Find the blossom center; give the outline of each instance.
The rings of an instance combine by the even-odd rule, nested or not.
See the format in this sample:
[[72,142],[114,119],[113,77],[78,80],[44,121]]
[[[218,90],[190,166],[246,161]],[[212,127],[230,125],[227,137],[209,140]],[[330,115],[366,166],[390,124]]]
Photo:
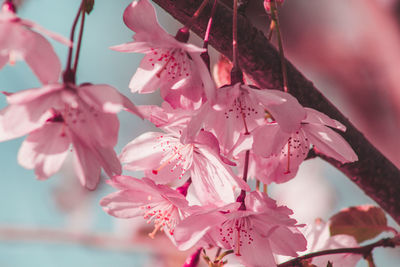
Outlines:
[[143,217],[147,220],[147,223],[151,223],[153,221],[155,226],[153,232],[149,233],[149,237],[154,238],[159,229],[161,232],[165,226],[171,235],[173,235],[175,227],[180,220],[179,214],[179,210],[172,204],[166,201],[165,202],[157,203],[153,205],[146,205],[141,207],[141,209],[145,210]]
[[161,69],[157,72],[156,76],[159,78],[163,77],[169,80],[174,80],[178,78],[183,78],[189,76],[189,72],[190,68],[189,63],[189,59],[186,53],[180,49],[171,49],[167,50],[151,48],[152,52],[149,61],[153,67],[156,65],[161,65]]
[[290,172],[290,159],[295,160],[297,161],[306,157],[308,152],[309,148],[308,138],[306,138],[301,130],[300,130],[290,136],[286,145],[282,150],[281,153],[282,156],[287,158],[287,164],[285,174],[291,173]]
[[[163,169],[167,166],[170,166],[170,172],[174,172],[178,168],[180,171],[179,178],[182,178],[184,174],[187,170],[188,166],[190,166],[191,160],[192,158],[193,144],[188,144],[184,145],[180,143],[176,142],[172,142],[169,140],[162,140],[163,136],[156,138],[160,140],[158,144],[166,154],[161,162],[161,165],[156,169],[152,169],[152,173],[156,175]],[[169,165],[172,164],[172,166]]]
[[253,228],[250,221],[248,217],[236,218],[238,219],[229,220],[223,223],[219,231],[220,233],[221,242],[225,243],[232,248],[237,256],[241,256],[240,250],[243,245],[251,245],[254,240],[253,240],[252,236]]
[[227,120],[233,119],[234,120],[242,120],[247,131],[252,130],[247,128],[254,126],[254,122],[259,120],[262,121],[264,111],[259,104],[254,104],[252,100],[249,98],[248,93],[242,91],[239,96],[233,101],[232,105],[225,110],[224,115]]

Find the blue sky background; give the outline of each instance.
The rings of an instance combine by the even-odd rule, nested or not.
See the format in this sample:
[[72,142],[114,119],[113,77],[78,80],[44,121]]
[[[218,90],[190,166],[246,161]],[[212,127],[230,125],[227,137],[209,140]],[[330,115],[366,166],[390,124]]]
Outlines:
[[[130,41],[133,33],[123,25],[122,14],[125,7],[129,4],[130,0],[109,1],[105,0],[97,0],[94,11],[87,17],[77,77],[79,83],[86,82],[110,84],[132,99],[137,104],[160,103],[158,96],[133,96],[127,86],[142,56],[135,54],[124,54],[109,50],[110,46]],[[0,229],[6,226],[66,229],[69,219],[68,215],[60,210],[54,200],[54,191],[64,187],[65,178],[74,178],[67,175],[56,175],[50,179],[42,182],[35,180],[34,173],[19,166],[16,159],[19,147],[24,138],[0,143]],[[52,267],[83,266],[87,267],[128,266],[145,266],[149,256],[144,252],[117,252],[106,249],[98,249],[77,244],[63,244],[35,241],[5,241],[0,235],[0,267],[20,267],[31,266]],[[70,28],[80,2],[76,0],[26,0],[18,13],[20,17],[32,20],[52,31],[69,36]],[[319,160],[314,160],[307,164],[320,166],[322,176],[328,184],[334,187],[337,193],[334,203],[331,208],[330,214],[348,206],[373,202],[337,170]],[[39,87],[40,83],[25,63],[19,62],[14,66],[7,66],[0,71],[0,90],[14,92],[25,89]],[[113,218],[105,214],[98,204],[99,199],[113,190],[102,186],[85,200],[89,205],[91,212],[87,229],[95,233],[114,232]],[[135,136],[152,128],[151,125],[131,115],[121,113],[121,128],[117,152]],[[398,266],[399,259],[393,256],[400,254],[400,250],[378,249],[375,254],[378,266]],[[67,53],[67,47],[51,41],[64,67]],[[169,23],[172,34],[178,25],[168,16],[162,13],[160,20],[162,24]],[[0,96],[0,108],[6,107],[5,98]],[[70,192],[71,199],[81,191],[77,190]],[[70,167],[68,164],[63,169],[67,174]],[[366,266],[364,262],[359,266]],[[161,10],[157,8],[159,15]],[[77,188],[72,186],[66,188]]]

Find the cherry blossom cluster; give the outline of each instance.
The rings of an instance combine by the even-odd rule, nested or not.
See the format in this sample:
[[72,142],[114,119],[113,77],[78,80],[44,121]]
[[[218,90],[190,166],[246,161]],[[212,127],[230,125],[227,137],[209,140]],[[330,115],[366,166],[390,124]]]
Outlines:
[[[154,238],[158,230],[164,231],[178,249],[219,247],[226,251],[232,250],[237,260],[247,266],[275,266],[278,255],[296,257],[299,252],[312,249],[307,243],[304,227],[291,217],[293,211],[285,206],[280,206],[264,192],[251,189],[252,179],[266,184],[287,182],[295,177],[299,167],[311,148],[342,163],[357,161],[357,155],[337,131],[345,131],[345,126],[314,109],[303,107],[296,98],[288,93],[272,89],[263,89],[244,83],[242,71],[235,69],[230,83],[217,88],[201,55],[207,51],[187,42],[189,38],[189,29],[184,27],[173,37],[158,24],[154,8],[148,0],[139,0],[131,3],[122,15],[125,23],[134,33],[134,41],[112,47],[115,51],[141,53],[145,55],[128,85],[132,92],[144,94],[159,90],[164,102],[161,106],[150,105],[137,107],[110,85],[77,84],[71,79],[58,82],[61,75],[60,63],[49,43],[37,30],[71,47],[71,42],[32,23],[17,17],[11,3],[5,1],[0,16],[0,68],[8,62],[12,64],[17,59],[24,59],[42,83],[43,87],[5,94],[9,105],[0,112],[0,142],[28,134],[20,149],[17,161],[24,167],[35,170],[38,179],[47,179],[58,171],[68,154],[72,151],[76,175],[85,188],[94,190],[99,182],[101,168],[111,178],[107,183],[119,190],[101,199],[100,205],[112,216],[123,218],[142,216],[156,227],[149,235]],[[114,150],[117,141],[119,122],[116,114],[123,109],[151,121],[160,131],[143,133],[126,145],[119,157]],[[140,179],[123,175],[121,165],[127,170],[144,172],[144,177]]]
[[144,117],[158,127],[161,131],[144,133],[125,146],[120,156],[125,169],[144,172],[145,177],[141,179],[124,176],[116,176],[108,183],[119,190],[102,199],[101,204],[108,213],[116,217],[129,218],[142,215],[149,222],[154,221],[155,229],[149,236],[154,237],[156,231],[163,230],[179,249],[220,247],[225,250],[232,250],[239,261],[247,266],[276,266],[276,255],[296,257],[299,252],[307,249],[306,239],[300,230],[303,226],[290,216],[293,212],[285,206],[279,206],[265,193],[251,190],[247,177],[256,179],[266,184],[282,183],[294,178],[300,165],[312,148],[343,163],[356,161],[357,157],[350,146],[335,130],[344,131],[345,127],[340,123],[315,110],[301,106],[295,97],[279,90],[263,89],[243,83],[242,72],[232,72],[232,82],[219,88],[215,87],[207,67],[200,56],[205,50],[188,43],[189,31],[184,27],[174,36],[169,35],[159,26],[153,6],[148,0],[139,0],[129,5],[124,12],[124,22],[135,33],[134,41],[113,47],[116,51],[143,53],[143,58],[129,85],[133,93],[152,93],[158,89],[165,102],[160,106],[142,106],[138,108]]

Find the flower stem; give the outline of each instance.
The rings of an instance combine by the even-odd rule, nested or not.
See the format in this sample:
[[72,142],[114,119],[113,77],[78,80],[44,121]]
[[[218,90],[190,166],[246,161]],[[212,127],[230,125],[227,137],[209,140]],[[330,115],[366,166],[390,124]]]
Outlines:
[[[63,75],[63,79],[64,83],[69,82],[75,83],[75,74],[71,68],[72,56],[73,50],[73,46],[69,48],[67,61],[64,73]],[[71,29],[70,38],[71,43],[73,43],[74,42],[75,30],[84,5],[84,0],[82,0],[78,11],[74,19],[73,24]]]
[[376,267],[375,263],[374,262],[372,253],[369,253],[365,258],[368,263],[368,267]]
[[[78,41],[77,45],[77,49],[75,55],[73,70],[74,75],[76,75],[77,68],[79,59],[80,52],[82,41],[85,18],[85,15],[86,13],[84,8],[81,8],[81,12],[82,14],[80,27]],[[83,5],[83,2],[82,3]]]
[[[243,173],[243,179],[246,183],[247,182],[248,168],[249,164],[249,160],[250,150],[246,150],[245,155],[245,159]],[[239,210],[246,210],[245,202],[246,192],[245,190],[241,190],[241,192],[239,196],[237,197],[236,202],[242,203],[241,204],[241,206],[239,208]]]
[[190,29],[193,24],[199,16],[207,4],[209,0],[203,0],[203,1],[199,7],[195,12],[190,20],[185,24],[185,28]]
[[270,29],[268,35],[268,41],[271,41],[272,37],[276,24],[274,20],[272,18],[270,24]]
[[288,92],[287,77],[287,72],[286,68],[284,52],[282,38],[280,28],[277,5],[276,4],[276,0],[271,0],[271,13],[272,19],[275,23],[275,27],[277,35],[280,58],[283,82],[283,86],[284,92]]
[[206,32],[204,37],[203,48],[207,49],[206,50],[205,52],[201,53],[201,56],[203,60],[207,66],[210,71],[210,58],[208,52],[208,50],[209,36],[213,20],[214,15],[216,10],[218,0],[214,0],[209,20],[207,25]]
[[233,69],[238,69],[238,57],[237,38],[237,7],[238,1],[236,0],[234,0],[233,5],[233,30],[232,34],[233,40],[232,39],[233,57]]
[[209,40],[209,36],[213,20],[214,15],[216,10],[218,0],[214,0],[214,1],[211,12],[209,20],[207,26],[205,35],[203,44],[203,48],[207,49],[208,47]]

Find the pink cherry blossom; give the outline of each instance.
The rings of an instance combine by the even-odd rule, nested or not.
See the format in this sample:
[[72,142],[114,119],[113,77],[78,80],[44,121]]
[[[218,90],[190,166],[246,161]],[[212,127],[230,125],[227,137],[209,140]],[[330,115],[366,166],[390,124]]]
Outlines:
[[[289,107],[292,105],[286,104],[287,100],[281,96],[281,92],[274,90],[261,90],[242,84],[238,83],[234,85],[222,87],[217,89],[214,101],[209,101],[202,106],[197,115],[194,116],[188,127],[188,135],[195,135],[199,129],[203,128],[214,133],[220,143],[223,154],[228,154],[235,145],[241,135],[247,131],[251,131],[264,122],[266,115],[265,109],[275,111],[274,107],[279,105]],[[288,120],[282,120],[283,125],[292,129],[292,121],[303,115],[295,112],[293,118]],[[280,113],[273,114],[280,119]]]
[[241,203],[233,203],[223,207],[210,211],[194,213],[179,224],[175,230],[175,238],[180,249],[187,249],[199,242],[207,233],[214,241],[214,243],[223,248],[234,250],[235,254],[241,262],[247,266],[276,266],[274,254],[296,256],[298,251],[302,251],[306,249],[306,241],[304,237],[297,228],[296,220],[290,218],[291,210],[283,206],[277,206],[275,202],[264,194],[259,192],[252,192],[246,196],[245,203],[245,209],[242,209]]
[[162,183],[168,183],[178,179],[182,179],[191,176],[194,189],[199,200],[204,204],[228,203],[234,201],[235,189],[249,189],[248,185],[236,176],[232,171],[229,166],[224,163],[225,159],[220,156],[218,142],[215,137],[209,132],[201,131],[194,140],[182,143],[178,134],[172,133],[148,132],[138,137],[125,146],[120,157],[122,163],[127,163],[123,168],[135,171],[144,169],[146,176],[157,182]]
[[156,185],[151,179],[147,178],[138,179],[127,176],[114,176],[112,180],[108,181],[110,185],[120,190],[103,198],[100,202],[106,212],[113,216],[120,218],[130,218],[142,216],[150,222],[154,222],[155,228],[153,232],[148,235],[153,238],[155,234],[158,230],[167,230],[170,235],[173,235],[175,226],[185,217],[189,215],[189,206],[184,195],[164,185]]
[[112,47],[114,51],[144,53],[145,56],[135,74],[132,78],[129,86],[133,92],[146,93],[150,93],[160,88],[162,97],[174,108],[181,107],[187,109],[191,109],[198,108],[205,99],[205,93],[209,97],[214,93],[214,86],[207,68],[199,55],[205,50],[186,43],[189,33],[187,29],[181,29],[178,34],[177,38],[175,38],[164,31],[158,23],[154,8],[148,0],[139,0],[131,3],[126,9],[124,13],[124,22],[131,30],[137,32],[134,36],[134,42],[124,44]]
[[[261,168],[270,167],[267,176],[261,175],[256,178],[266,183],[273,181],[277,183],[285,182],[293,178],[296,174],[299,166],[306,157],[312,143],[316,150],[343,163],[353,162],[359,159],[348,143],[337,133],[330,128],[332,128],[343,131],[346,129],[344,125],[322,113],[310,108],[303,108],[307,116],[299,122],[297,130],[291,132],[284,130],[279,121],[268,123],[255,129],[252,134],[254,138],[253,147],[254,153],[266,159],[259,158],[255,164],[260,165],[256,168]],[[290,113],[285,115],[289,117]],[[281,119],[285,119],[283,115]]]
[[194,111],[180,108],[173,109],[168,102],[163,102],[161,107],[154,105],[143,105],[137,107],[139,111],[143,114],[144,118],[151,122],[157,127],[167,132],[175,133],[178,135],[184,133],[188,123],[191,119],[194,114]]
[[121,173],[121,167],[118,159],[113,149],[117,142],[119,123],[116,113],[123,108],[140,115],[133,104],[125,97],[108,85],[97,85],[85,84],[80,86],[60,84],[51,84],[38,89],[31,89],[8,95],[7,100],[10,104],[0,112],[0,141],[6,140],[30,134],[23,143],[19,152],[18,159],[20,164],[29,169],[34,169],[38,179],[46,179],[58,171],[67,155],[68,150],[72,143],[74,157],[75,171],[83,186],[89,189],[95,189],[99,180],[101,167],[110,176]]
[[0,70],[8,61],[12,66],[16,60],[25,60],[29,66],[43,84],[56,82],[59,78],[61,71],[61,64],[55,52],[49,42],[40,34],[33,30],[36,30],[45,34],[56,40],[69,46],[72,45],[70,41],[54,33],[48,31],[33,22],[19,18],[15,14],[11,3],[7,2],[3,4],[0,14]]

